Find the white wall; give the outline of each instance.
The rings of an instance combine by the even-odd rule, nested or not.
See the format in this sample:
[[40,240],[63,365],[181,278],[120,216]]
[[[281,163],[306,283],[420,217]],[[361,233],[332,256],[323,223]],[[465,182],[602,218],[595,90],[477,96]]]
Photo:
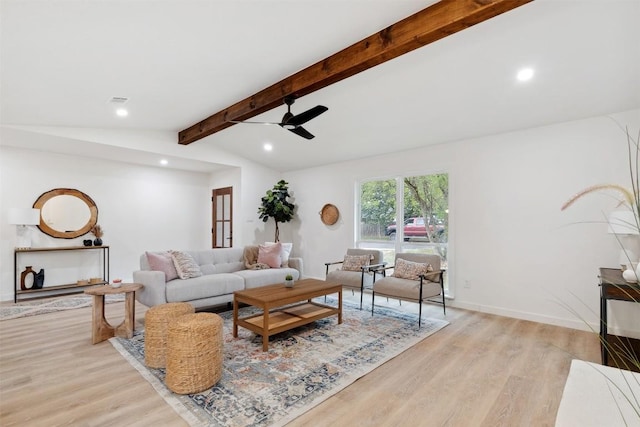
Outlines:
[[[210,230],[211,193],[208,174],[187,172],[135,165],[126,163],[55,154],[9,147],[0,147],[0,185],[1,189],[0,250],[0,300],[13,300],[13,249],[15,245],[15,226],[7,224],[7,210],[13,207],[30,207],[41,194],[53,188],[76,188],[90,196],[98,206],[98,222],[105,229],[104,244],[110,246],[111,262],[111,278],[131,279],[132,272],[139,267],[138,256],[146,250],[156,250],[210,247]],[[51,238],[33,227],[33,247],[48,247],[82,245],[82,240],[93,236],[89,235],[72,240]],[[45,270],[45,284],[53,285],[56,277],[54,272]]]
[[[617,267],[619,248],[613,236],[607,234],[603,214],[616,208],[614,200],[604,193],[587,196],[563,213],[559,208],[569,197],[583,188],[600,183],[616,183],[629,186],[625,134],[609,117],[590,119],[441,145],[284,174],[297,195],[298,221],[291,232],[293,241],[304,261],[306,275],[320,278],[324,276],[324,262],[341,259],[346,249],[354,245],[354,188],[360,179],[398,174],[430,173],[444,170],[450,173],[450,279],[455,295],[452,305],[471,309],[584,329],[587,325],[561,305],[566,304],[577,310],[597,329],[599,309],[598,267]],[[611,310],[610,321],[623,329],[636,329],[640,318],[637,312],[624,307]],[[325,203],[334,203],[340,210],[342,216],[336,225],[328,227],[321,223],[318,212]],[[635,136],[640,125],[640,110],[614,115],[621,124],[631,126]],[[467,280],[470,288],[461,286]]]

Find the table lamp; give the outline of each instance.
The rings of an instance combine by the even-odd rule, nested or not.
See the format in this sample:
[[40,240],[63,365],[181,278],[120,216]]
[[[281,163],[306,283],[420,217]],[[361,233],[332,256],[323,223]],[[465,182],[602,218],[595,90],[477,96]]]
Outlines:
[[16,225],[17,227],[17,235],[16,248],[20,249],[31,248],[31,233],[30,226],[40,224],[40,209],[24,208],[10,208],[8,217],[9,219],[9,224]]
[[608,232],[611,234],[617,234],[621,248],[619,262],[621,265],[625,265],[631,268],[630,262],[634,263],[638,262],[638,257],[632,250],[627,248],[628,244],[625,244],[625,240],[632,236],[640,235],[640,231],[633,212],[629,210],[612,211],[608,218]]

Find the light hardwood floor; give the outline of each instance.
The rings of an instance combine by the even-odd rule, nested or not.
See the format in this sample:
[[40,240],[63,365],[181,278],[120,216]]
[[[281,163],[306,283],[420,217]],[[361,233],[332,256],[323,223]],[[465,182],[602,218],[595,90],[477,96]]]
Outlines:
[[[447,319],[451,324],[377,369],[290,423],[292,427],[309,426],[553,426],[557,410],[572,357],[599,363],[598,337],[591,333],[520,320],[451,308],[444,317],[440,306],[424,305],[423,316]],[[91,345],[91,308],[73,310],[0,322],[0,426],[183,426],[187,425],[164,401],[141,375],[124,360],[108,341]],[[124,302],[106,306],[107,318],[115,325],[123,318]],[[136,322],[143,324],[146,307],[136,302]],[[402,310],[417,310],[415,304],[403,303]],[[389,305],[398,307],[397,301],[390,301]]]

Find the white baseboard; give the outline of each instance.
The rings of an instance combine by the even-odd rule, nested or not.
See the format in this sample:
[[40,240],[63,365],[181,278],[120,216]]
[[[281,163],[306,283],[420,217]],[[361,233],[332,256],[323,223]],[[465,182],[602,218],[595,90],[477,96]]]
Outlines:
[[[452,300],[447,303],[449,307],[454,307],[474,311],[486,313],[535,322],[570,328],[579,330],[599,332],[599,323],[586,323],[579,319],[569,319],[543,315],[535,313],[525,312],[498,307],[482,305]],[[610,333],[615,333],[611,331]]]

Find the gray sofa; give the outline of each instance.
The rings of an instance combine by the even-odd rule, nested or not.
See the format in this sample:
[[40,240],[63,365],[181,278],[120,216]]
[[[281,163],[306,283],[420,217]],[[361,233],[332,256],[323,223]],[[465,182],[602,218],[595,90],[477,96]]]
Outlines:
[[193,257],[200,267],[203,275],[198,277],[165,281],[165,273],[161,271],[154,271],[150,269],[146,254],[140,255],[140,270],[133,272],[133,281],[145,285],[142,289],[136,292],[136,299],[141,303],[149,307],[169,302],[189,302],[196,308],[205,307],[228,303],[233,301],[233,292],[278,283],[283,283],[288,274],[292,275],[295,280],[301,279],[303,272],[302,258],[289,258],[288,267],[253,270],[246,269],[243,256],[244,248],[221,248],[196,251],[184,251]]

